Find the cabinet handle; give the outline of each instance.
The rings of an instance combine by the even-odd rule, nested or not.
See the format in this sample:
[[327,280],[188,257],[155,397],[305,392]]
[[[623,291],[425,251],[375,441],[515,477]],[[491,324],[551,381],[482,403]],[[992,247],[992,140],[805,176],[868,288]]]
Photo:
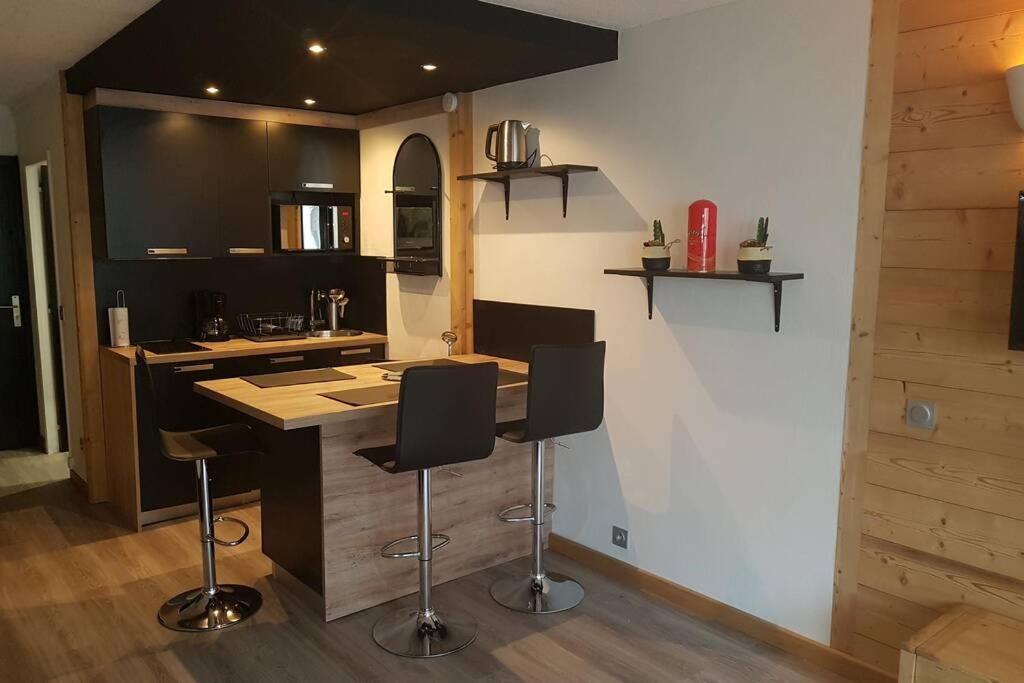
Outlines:
[[264,254],[266,249],[262,248],[255,248],[237,247],[233,247],[228,249],[228,253],[233,255],[238,254]]
[[277,357],[271,357],[269,360],[270,364],[277,364],[290,363],[301,362],[305,359],[303,355],[295,355],[297,356]]
[[187,255],[189,249],[185,248],[147,248],[146,252],[149,255]]
[[312,182],[302,182],[301,185],[303,188],[314,189],[334,189],[334,183]]
[[340,351],[340,356],[346,356],[367,354],[372,352],[372,348],[359,348],[355,349],[344,349]]
[[197,364],[181,366],[174,366],[172,370],[176,373],[180,373],[197,372],[213,370],[215,366],[213,363],[207,363],[205,364]]

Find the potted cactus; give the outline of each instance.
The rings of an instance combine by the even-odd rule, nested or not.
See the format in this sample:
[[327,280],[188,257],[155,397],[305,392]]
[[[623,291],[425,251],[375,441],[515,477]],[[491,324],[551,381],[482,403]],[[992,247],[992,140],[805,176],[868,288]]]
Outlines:
[[668,270],[671,264],[670,248],[680,242],[679,238],[667,243],[661,221],[656,219],[653,224],[653,239],[644,242],[642,256],[642,263],[645,270]]
[[740,245],[737,264],[739,273],[750,274],[766,274],[771,271],[772,255],[772,247],[767,245],[769,221],[769,217],[760,217],[758,223],[756,239],[743,241]]

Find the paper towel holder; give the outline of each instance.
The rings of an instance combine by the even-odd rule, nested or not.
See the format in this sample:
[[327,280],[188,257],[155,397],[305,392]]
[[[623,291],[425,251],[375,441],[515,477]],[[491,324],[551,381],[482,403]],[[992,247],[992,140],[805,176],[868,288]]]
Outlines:
[[110,337],[110,346],[120,348],[130,346],[130,338],[128,318],[128,311],[126,305],[126,298],[124,290],[118,289],[115,293],[115,307],[108,308],[108,317]]

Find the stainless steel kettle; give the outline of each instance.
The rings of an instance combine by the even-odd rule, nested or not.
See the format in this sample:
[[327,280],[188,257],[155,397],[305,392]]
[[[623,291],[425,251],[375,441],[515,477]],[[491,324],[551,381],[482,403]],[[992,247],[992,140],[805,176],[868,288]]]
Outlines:
[[505,170],[528,167],[531,163],[528,153],[527,130],[531,127],[530,123],[517,120],[505,120],[500,123],[489,126],[485,143],[485,155],[489,160],[494,161],[498,170]]

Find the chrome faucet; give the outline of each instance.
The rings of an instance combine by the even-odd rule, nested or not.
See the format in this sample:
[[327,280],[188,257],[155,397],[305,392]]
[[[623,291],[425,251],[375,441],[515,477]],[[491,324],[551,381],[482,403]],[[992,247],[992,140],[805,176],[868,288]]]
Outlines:
[[311,289],[309,295],[309,327],[310,331],[315,331],[326,322],[321,314],[322,310],[322,302],[326,300],[327,294],[324,290],[316,289]]
[[453,331],[449,330],[442,333],[441,336],[442,341],[446,343],[448,347],[448,356],[453,355],[453,349],[454,345],[458,340],[457,334]]

